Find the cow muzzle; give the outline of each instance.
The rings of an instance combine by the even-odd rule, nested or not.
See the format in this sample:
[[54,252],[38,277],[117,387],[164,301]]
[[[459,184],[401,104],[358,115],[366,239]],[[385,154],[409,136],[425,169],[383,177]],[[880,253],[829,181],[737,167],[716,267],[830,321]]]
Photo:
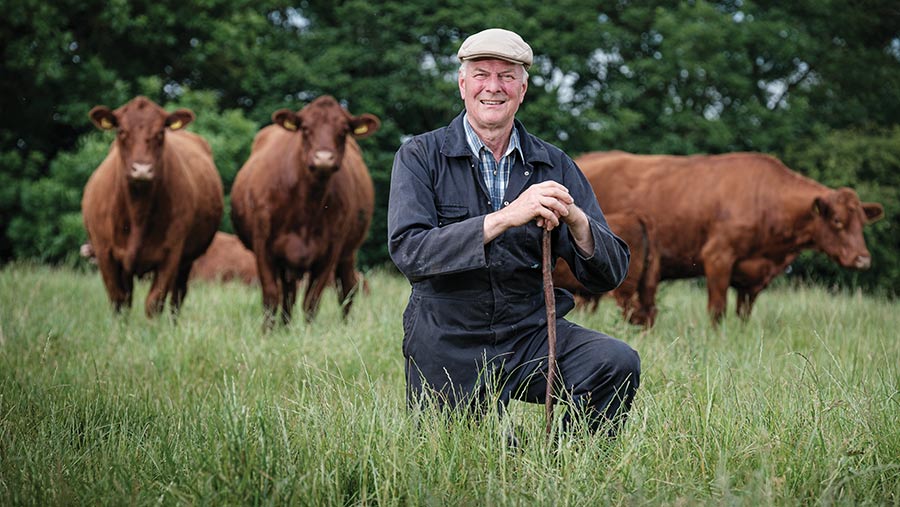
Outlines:
[[131,166],[131,170],[129,175],[132,180],[141,181],[150,181],[154,178],[153,164],[145,163],[133,163]]
[[318,171],[327,170],[335,171],[337,159],[335,152],[328,150],[318,150],[314,152],[312,159],[311,168]]
[[856,257],[853,263],[853,268],[860,270],[864,270],[868,269],[871,265],[871,257],[868,255],[861,255]]

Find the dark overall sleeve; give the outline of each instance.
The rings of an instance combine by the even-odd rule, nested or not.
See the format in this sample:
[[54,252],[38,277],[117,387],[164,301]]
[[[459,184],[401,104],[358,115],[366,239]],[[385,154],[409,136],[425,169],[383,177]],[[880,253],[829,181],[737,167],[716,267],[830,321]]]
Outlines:
[[444,210],[444,216],[439,216],[438,205],[442,201],[435,188],[436,171],[449,169],[448,161],[442,158],[436,146],[428,146],[428,138],[416,137],[401,146],[395,156],[392,172],[388,210],[388,247],[392,260],[403,274],[412,282],[438,275],[445,275],[485,267],[486,261],[483,240],[483,215],[460,219],[453,216],[453,211]]
[[569,158],[565,156],[564,182],[578,207],[584,211],[589,220],[594,242],[593,251],[587,256],[582,256],[578,251],[567,227],[563,227],[559,238],[558,252],[570,266],[576,278],[591,292],[600,293],[615,289],[625,279],[630,261],[630,252],[626,243],[611,231],[597,201],[596,197],[589,183],[577,165]]

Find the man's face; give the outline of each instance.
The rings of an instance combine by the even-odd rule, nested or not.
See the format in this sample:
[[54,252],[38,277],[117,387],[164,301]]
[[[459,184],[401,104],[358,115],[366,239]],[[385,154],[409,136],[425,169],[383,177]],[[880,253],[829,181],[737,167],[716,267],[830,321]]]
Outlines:
[[465,76],[460,75],[458,82],[461,95],[464,101],[469,120],[476,129],[494,129],[511,125],[519,106],[522,102],[527,88],[527,82],[523,79],[524,71],[521,65],[497,59],[486,59],[467,62]]

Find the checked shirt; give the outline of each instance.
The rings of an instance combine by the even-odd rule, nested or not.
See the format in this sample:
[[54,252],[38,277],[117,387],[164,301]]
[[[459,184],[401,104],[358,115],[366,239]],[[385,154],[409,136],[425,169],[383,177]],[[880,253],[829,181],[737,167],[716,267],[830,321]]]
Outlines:
[[479,166],[490,196],[494,211],[499,210],[502,205],[509,179],[510,170],[515,158],[514,152],[518,152],[520,157],[524,160],[521,150],[517,129],[513,127],[509,144],[499,163],[495,159],[494,155],[481,140],[468,121],[466,114],[463,122],[467,141],[469,146],[479,159]]

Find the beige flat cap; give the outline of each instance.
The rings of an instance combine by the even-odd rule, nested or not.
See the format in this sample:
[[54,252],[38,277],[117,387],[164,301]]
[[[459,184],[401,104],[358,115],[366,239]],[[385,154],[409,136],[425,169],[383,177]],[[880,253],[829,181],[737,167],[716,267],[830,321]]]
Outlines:
[[533,61],[533,53],[531,48],[517,33],[499,28],[490,28],[469,36],[462,44],[457,55],[460,61],[484,58],[495,58],[523,65],[527,71]]

